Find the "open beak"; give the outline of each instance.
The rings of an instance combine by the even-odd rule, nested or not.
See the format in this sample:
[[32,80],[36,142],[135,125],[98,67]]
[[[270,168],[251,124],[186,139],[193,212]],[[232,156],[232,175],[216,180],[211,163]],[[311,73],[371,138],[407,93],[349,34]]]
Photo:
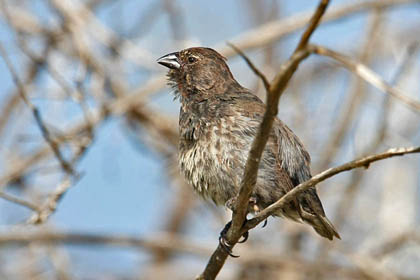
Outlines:
[[157,60],[157,64],[158,63],[171,69],[179,69],[181,65],[180,66],[179,58],[179,54],[178,52],[174,52],[169,54],[168,54],[161,57]]

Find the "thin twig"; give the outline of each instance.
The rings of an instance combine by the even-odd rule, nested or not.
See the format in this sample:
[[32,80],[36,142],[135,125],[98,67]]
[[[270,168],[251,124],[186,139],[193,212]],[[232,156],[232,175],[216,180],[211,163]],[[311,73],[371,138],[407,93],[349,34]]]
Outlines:
[[267,98],[267,107],[261,124],[255,137],[251,147],[245,167],[244,173],[240,189],[232,217],[232,225],[227,234],[228,240],[230,243],[230,232],[236,232],[240,231],[247,213],[249,198],[255,185],[261,156],[270,133],[274,119],[277,116],[279,99],[300,62],[310,54],[305,50],[299,50],[297,53],[293,54],[289,60],[283,64],[279,73],[270,88]]
[[67,174],[71,175],[75,174],[73,168],[64,158],[56,142],[52,139],[49,131],[41,116],[39,109],[31,103],[27,95],[25,87],[20,80],[11,62],[8,57],[6,51],[0,43],[0,54],[3,58],[12,76],[13,80],[19,89],[19,93],[21,97],[24,102],[29,108],[31,110],[35,120],[45,140],[49,145],[53,151],[62,168]]
[[[118,116],[123,115],[137,108],[140,108],[148,97],[148,95],[161,89],[161,85],[165,83],[165,77],[158,77],[156,78],[152,78],[141,87],[130,92],[122,97],[103,104],[103,106],[91,113],[90,123],[86,123],[84,120],[75,124],[71,128],[67,129],[68,133],[65,135],[58,135],[55,140],[58,146],[70,139],[76,138],[87,132],[93,127],[97,127],[111,116]],[[17,178],[21,175],[27,172],[28,168],[50,155],[50,150],[48,146],[41,148],[33,153],[31,156],[14,164],[15,167],[4,175],[0,177],[0,188],[9,182]],[[154,118],[157,118],[157,112],[153,112]],[[176,134],[175,130],[172,126],[173,133]]]
[[328,6],[329,2],[329,0],[321,0],[316,10],[314,15],[311,18],[307,28],[301,38],[295,51],[296,52],[305,48],[307,45],[311,36],[319,24],[321,19],[325,12]]
[[[277,41],[281,38],[305,27],[312,15],[312,12],[305,12],[261,25],[254,29],[245,32],[228,41],[232,42],[243,51],[247,51],[266,46]],[[334,6],[326,12],[322,19],[322,24],[330,23],[337,20],[344,20],[350,16],[354,16],[362,13],[366,13],[376,9],[384,9],[402,5],[418,3],[420,0],[377,0],[373,1],[348,1],[348,4]],[[225,46],[225,42],[223,42],[213,47],[220,51],[225,57],[230,57],[236,53],[232,48]]]
[[[356,193],[359,188],[361,181],[366,173],[358,172],[354,172],[349,182],[345,188],[344,194],[341,201],[334,212],[336,213],[334,220],[334,224],[339,228],[344,222],[346,215],[351,211],[353,202],[356,197]],[[385,98],[381,113],[382,117],[378,125],[379,129],[374,138],[364,150],[361,154],[372,154],[378,151],[378,148],[385,138],[388,127],[388,122],[390,106],[389,99],[390,95],[386,95]],[[418,47],[417,43],[413,43],[408,46],[403,58],[397,68],[390,83],[393,85],[397,84],[402,75],[412,63],[414,60],[412,59],[416,52]]]
[[[330,133],[325,145],[325,151],[320,153],[321,157],[318,166],[319,171],[329,168],[336,155],[339,151],[342,143],[351,129],[356,116],[360,115],[361,106],[368,95],[365,89],[366,85],[363,80],[356,77],[349,88],[348,98],[343,103],[342,109],[334,119],[336,119],[335,129]],[[380,41],[381,28],[384,23],[384,9],[376,9],[370,16],[367,30],[364,36],[364,42],[361,47],[361,53],[358,57],[359,61],[367,65],[373,58],[376,51],[376,47]],[[360,170],[355,170],[346,186],[334,212],[335,216],[331,219],[336,228],[342,228],[343,223],[345,218],[344,213],[350,213],[349,210],[360,189],[362,180],[367,173]],[[316,258],[316,263],[325,263],[329,251],[336,243],[321,243]],[[322,276],[321,265],[315,267],[310,280],[318,279]],[[361,155],[373,154],[377,152],[376,149],[361,153]]]
[[270,84],[268,80],[264,74],[258,69],[244,52],[238,48],[233,44],[229,42],[226,43],[233,48],[245,61],[247,64],[251,69],[262,81],[267,92],[268,92],[270,88]]
[[81,177],[80,175],[76,176],[67,176],[60,182],[56,188],[49,196],[42,207],[40,207],[38,211],[28,219],[27,224],[41,224],[45,223],[52,214],[57,210],[58,204],[67,192],[69,188],[77,182]]
[[357,168],[362,168],[360,167],[368,168],[371,163],[392,157],[406,155],[404,154],[420,153],[420,145],[419,147],[397,148],[393,148],[383,153],[367,156],[360,159],[351,161],[340,166],[328,169],[314,176],[309,180],[300,184],[287,193],[276,202],[263,210],[253,218],[247,222],[246,227],[252,228],[283,207],[300,193],[321,182],[337,174]]
[[37,205],[22,199],[11,195],[4,192],[0,192],[0,197],[6,200],[16,204],[20,205],[37,212],[39,211],[39,207]]
[[[359,111],[361,106],[368,95],[365,89],[366,83],[356,77],[349,87],[349,93],[345,95],[348,96],[343,102],[341,109],[339,111],[337,116],[334,116],[335,122],[335,128],[328,134],[328,138],[324,145],[325,149],[324,151],[320,152],[321,158],[318,162],[317,166],[319,171],[327,169],[331,164],[339,150],[343,141],[348,133],[350,129],[355,117]],[[364,37],[364,42],[361,48],[361,53],[357,59],[362,63],[368,65],[376,53],[376,47],[380,41],[381,27],[384,23],[383,9],[374,11],[370,17],[366,33]]]
[[389,94],[406,105],[415,112],[420,111],[420,101],[411,98],[406,94],[403,93],[399,88],[393,87],[389,84],[383,79],[365,65],[361,63],[357,62],[353,60],[349,57],[335,51],[322,46],[315,45],[311,45],[307,47],[311,53],[313,53],[324,56],[327,56],[341,63],[341,65],[357,75],[358,76],[377,88]]
[[[208,245],[203,245],[203,242],[193,242],[189,239],[184,238],[178,235],[162,233],[152,238],[146,238],[135,236],[116,234],[112,235],[71,232],[52,231],[18,232],[6,233],[0,234],[0,246],[27,246],[32,244],[47,245],[52,245],[54,246],[63,244],[70,245],[97,246],[102,246],[102,248],[134,248],[143,249],[151,251],[158,250],[164,250],[167,252],[190,254],[201,257],[207,256],[211,250]],[[309,273],[313,270],[314,263],[299,257],[270,252],[267,248],[257,249],[250,249],[244,248],[243,256],[237,261],[246,266],[255,265],[267,265],[276,269],[291,268],[296,271],[302,271],[302,273]],[[331,273],[339,274],[340,276],[347,275],[352,279],[360,279],[364,276],[366,271],[363,267],[350,268],[345,268],[332,263],[324,263],[323,268]],[[400,277],[397,279],[410,279],[408,278]]]
[[410,241],[414,241],[416,243],[420,245],[420,232],[412,231],[408,231],[410,232],[405,232],[394,237],[393,238],[382,243],[373,250],[372,255],[374,258],[379,259],[379,260],[385,256],[390,254],[398,250],[405,245]]

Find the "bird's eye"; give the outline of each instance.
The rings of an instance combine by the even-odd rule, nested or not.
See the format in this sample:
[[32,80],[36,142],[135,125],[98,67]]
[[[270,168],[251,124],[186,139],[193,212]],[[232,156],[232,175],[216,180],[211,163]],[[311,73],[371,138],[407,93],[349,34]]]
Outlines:
[[197,59],[195,57],[191,56],[189,57],[188,58],[188,62],[191,63],[195,62]]

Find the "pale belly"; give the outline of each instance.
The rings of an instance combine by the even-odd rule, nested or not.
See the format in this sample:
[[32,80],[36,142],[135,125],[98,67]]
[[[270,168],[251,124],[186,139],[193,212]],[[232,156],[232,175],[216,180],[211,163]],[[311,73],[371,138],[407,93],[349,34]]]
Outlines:
[[216,141],[207,141],[197,140],[194,144],[190,144],[188,148],[184,145],[180,144],[179,160],[180,168],[188,183],[190,183],[196,192],[201,195],[204,199],[210,199],[219,205],[224,205],[230,199],[236,195],[239,188],[240,179],[242,175],[242,156],[243,152],[239,150],[228,142],[224,141],[222,136]]

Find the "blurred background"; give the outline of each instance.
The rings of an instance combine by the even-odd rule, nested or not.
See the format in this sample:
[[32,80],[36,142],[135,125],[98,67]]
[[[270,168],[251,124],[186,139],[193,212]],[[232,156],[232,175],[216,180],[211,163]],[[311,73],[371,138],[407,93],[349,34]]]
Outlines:
[[[157,0],[1,0],[0,47],[0,279],[192,279],[201,272],[218,243],[219,232],[230,218],[231,212],[198,198],[180,176],[177,165],[178,118],[179,104],[165,84],[166,69],[155,62],[159,56],[191,46],[213,47],[227,57],[233,74],[242,85],[257,93],[264,100],[264,86],[246,64],[225,42],[231,42],[246,53],[266,76],[272,80],[281,65],[292,53],[318,1],[244,0],[231,1]],[[373,163],[367,170],[355,170],[337,175],[317,186],[327,214],[339,230],[342,240],[327,242],[316,235],[310,227],[279,219],[268,219],[268,227],[251,230],[249,242],[234,247],[239,259],[228,259],[218,279],[420,279],[420,157],[414,154]],[[420,145],[420,112],[370,85],[330,58],[312,55],[301,64],[280,101],[279,116],[301,138],[312,157],[312,174],[362,156],[381,152],[393,147]],[[401,0],[341,1],[332,1],[311,42],[328,47],[366,65],[405,95],[420,102],[420,1]]]

